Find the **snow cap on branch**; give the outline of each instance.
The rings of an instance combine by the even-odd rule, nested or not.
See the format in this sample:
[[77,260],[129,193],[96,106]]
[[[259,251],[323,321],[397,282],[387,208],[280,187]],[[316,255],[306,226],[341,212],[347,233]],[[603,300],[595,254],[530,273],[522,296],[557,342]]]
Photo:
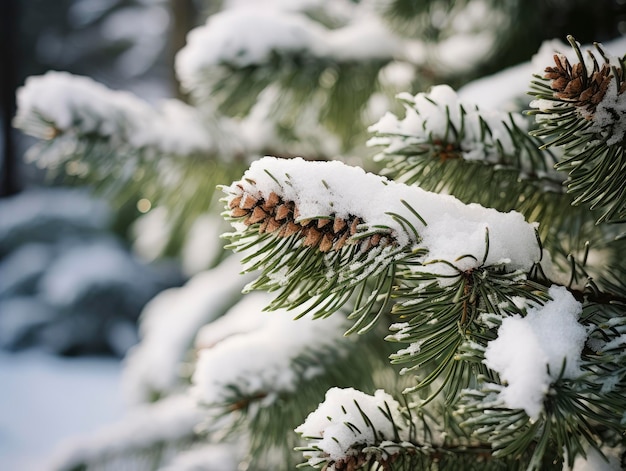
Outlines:
[[[242,233],[255,231],[275,233],[279,237],[286,237],[296,234],[302,238],[304,246],[318,247],[321,252],[340,250],[345,244],[361,244],[363,250],[393,246],[410,250],[427,249],[429,254],[422,261],[446,260],[462,271],[484,265],[505,265],[509,271],[519,270],[528,271],[539,258],[540,253],[533,226],[525,221],[521,214],[515,212],[503,213],[475,204],[464,204],[452,196],[428,192],[413,186],[408,186],[339,162],[311,162],[298,158],[286,160],[266,157],[253,163],[241,180],[226,188],[228,208],[235,228]],[[436,274],[456,274],[447,264],[435,263],[421,269]],[[347,234],[341,232],[346,225],[347,220],[352,226]]]
[[200,351],[193,379],[192,393],[199,402],[210,405],[227,405],[232,408],[242,408],[254,400],[261,400],[265,404],[272,403],[281,391],[295,391],[299,381],[310,379],[322,373],[319,363],[315,363],[299,371],[293,363],[296,358],[307,353],[314,344],[316,349],[331,348],[340,355],[347,345],[342,334],[346,327],[344,318],[337,316],[321,321],[313,321],[310,316],[295,322],[292,313],[284,310],[268,313],[261,312],[272,297],[264,293],[253,293],[246,296],[221,318],[207,325],[199,332],[196,343]]
[[304,54],[312,58],[322,59],[329,58],[339,61],[386,60],[405,57],[405,44],[387,28],[377,16],[364,12],[350,23],[340,28],[330,29],[300,13],[274,10],[270,7],[265,9],[257,8],[242,8],[227,10],[211,16],[205,25],[196,28],[189,33],[186,46],[178,53],[176,60],[177,74],[184,86],[190,89],[202,81],[203,71],[211,67],[226,65],[238,68],[267,64],[274,55]]
[[128,92],[112,90],[89,78],[62,72],[51,71],[41,76],[28,77],[25,85],[17,91],[18,112],[15,118],[15,125],[30,134],[43,139],[51,139],[67,132],[73,132],[82,135],[94,133],[113,140],[119,144],[128,143],[135,148],[154,148],[159,151],[180,154],[212,151],[215,145],[202,124],[203,120],[197,110],[175,99],[164,101],[158,110]]
[[514,316],[504,319],[498,331],[498,337],[489,343],[486,350],[484,363],[490,368],[498,372],[502,380],[508,383],[499,394],[506,406],[512,409],[522,408],[533,419],[537,419],[543,409],[543,402],[552,382],[558,378],[563,371],[563,378],[575,378],[580,372],[579,363],[581,354],[587,335],[586,328],[577,322],[583,308],[564,287],[553,286],[548,290],[552,300],[543,305],[530,308],[526,317]]
[[342,466],[351,460],[358,460],[358,456],[362,449],[368,446],[378,445],[386,441],[408,441],[409,433],[406,419],[401,415],[399,403],[383,390],[377,390],[372,396],[351,388],[332,388],[326,394],[325,399],[314,412],[310,413],[303,424],[294,430],[309,441],[309,448],[304,453],[309,465],[316,466],[325,463],[330,465],[326,470],[346,469]]
[[455,158],[462,158],[466,160],[483,160],[497,162],[501,154],[513,154],[516,150],[510,134],[511,123],[522,129],[528,127],[522,117],[492,110],[479,111],[475,105],[462,102],[453,89],[446,85],[434,86],[428,93],[419,93],[414,96],[404,92],[397,97],[405,104],[406,116],[401,119],[389,112],[368,129],[378,134],[367,142],[369,146],[386,146],[378,158],[382,159],[387,154],[393,154],[410,147],[437,144],[441,146],[440,159],[445,160]]

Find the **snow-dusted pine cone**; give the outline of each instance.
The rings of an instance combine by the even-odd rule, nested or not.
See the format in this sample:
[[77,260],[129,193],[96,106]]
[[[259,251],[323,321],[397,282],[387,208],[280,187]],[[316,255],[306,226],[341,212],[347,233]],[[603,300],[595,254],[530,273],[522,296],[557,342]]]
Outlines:
[[351,238],[358,234],[358,228],[365,222],[360,218],[352,215],[347,218],[342,218],[332,214],[323,217],[300,220],[297,205],[292,201],[285,201],[276,192],[271,192],[267,198],[263,198],[261,194],[253,195],[241,189],[242,193],[232,198],[228,205],[231,217],[242,219],[243,223],[249,226],[258,224],[258,233],[272,233],[279,237],[288,237],[297,233],[303,240],[303,246],[316,247],[322,252],[337,251],[347,244],[360,243],[363,252],[377,246],[385,246],[394,242],[390,235],[378,232],[362,238]]

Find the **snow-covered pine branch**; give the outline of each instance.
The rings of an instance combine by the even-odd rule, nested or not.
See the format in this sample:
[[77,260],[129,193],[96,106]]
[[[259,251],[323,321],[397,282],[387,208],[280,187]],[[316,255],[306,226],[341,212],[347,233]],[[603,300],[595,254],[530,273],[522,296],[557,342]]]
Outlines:
[[598,221],[621,222],[626,216],[626,195],[623,191],[622,176],[626,170],[623,154],[626,130],[626,85],[624,57],[607,54],[599,43],[595,45],[596,53],[590,50],[584,55],[579,44],[571,35],[568,39],[577,57],[577,62],[572,63],[564,54],[554,54],[554,66],[547,65],[543,76],[536,76],[532,94],[537,98],[531,104],[539,128],[533,134],[546,140],[545,147],[562,148],[564,155],[556,165],[557,169],[568,173],[567,185],[569,190],[575,197],[574,204],[584,204],[604,211]]
[[[126,147],[125,155],[142,154],[144,158],[154,158],[162,154],[185,155],[198,154],[211,155],[215,153],[219,143],[210,137],[212,133],[203,125],[204,120],[197,110],[177,100],[167,100],[157,109],[128,92],[111,90],[89,78],[70,74],[66,72],[49,72],[44,75],[29,77],[24,86],[17,91],[18,111],[13,124],[27,133],[43,140],[66,138],[66,143],[92,137],[109,140],[112,147]],[[39,159],[39,164],[44,167],[59,165],[67,155],[59,148],[57,152],[47,153],[45,160]]]
[[[516,297],[530,298],[538,302],[545,298],[545,289],[527,279],[527,274],[534,270],[542,256],[534,225],[528,224],[518,212],[503,213],[473,204],[467,206],[451,196],[431,193],[337,162],[310,162],[300,159],[283,160],[267,157],[252,164],[241,180],[226,188],[227,216],[237,231],[228,235],[232,241],[231,248],[245,252],[246,271],[260,270],[261,274],[248,288],[280,292],[268,307],[294,309],[301,313],[312,312],[317,317],[344,310],[355,322],[348,332],[366,332],[391,310],[406,321],[395,325],[394,334],[386,339],[409,344],[391,357],[395,363],[411,363],[415,368],[436,365],[435,372],[419,380],[416,387],[425,388],[455,365],[454,356],[466,337],[477,335],[485,343],[484,331],[490,327],[480,317],[485,312],[501,315],[521,312],[515,301]],[[465,333],[458,330],[459,323],[467,327]]]
[[265,293],[253,293],[245,297],[220,318],[206,325],[199,331],[196,341],[197,360],[192,380],[191,394],[206,412],[205,428],[207,432],[237,436],[242,433],[251,438],[247,452],[258,460],[262,456],[272,462],[270,450],[278,453],[286,460],[295,464],[292,450],[297,444],[295,436],[285,435],[285,430],[295,428],[319,402],[331,386],[353,386],[368,389],[383,386],[374,380],[377,371],[386,367],[385,360],[388,351],[380,335],[370,335],[347,339],[342,336],[348,322],[339,315],[325,321],[314,321],[308,316],[295,323],[292,313],[284,310],[268,313],[262,311],[272,297]]
[[[286,160],[267,157],[253,163],[242,179],[225,188],[228,217],[237,231],[228,235],[235,250],[242,250],[258,245],[246,261],[248,270],[260,268],[263,274],[249,287],[282,291],[272,306],[292,307],[304,303],[310,296],[349,297],[355,289],[368,283],[368,278],[394,276],[398,266],[406,266],[414,273],[428,273],[437,277],[440,284],[449,285],[464,272],[483,266],[499,266],[506,272],[528,272],[542,257],[533,225],[527,223],[518,212],[503,213],[476,205],[466,205],[451,196],[432,193],[396,182],[338,162],[309,162],[299,158]],[[319,315],[327,314],[340,307],[342,303],[331,309],[326,306],[312,307]],[[282,257],[282,263],[274,263],[277,256]],[[382,288],[378,287],[373,292],[380,295]]]
[[145,306],[140,319],[140,328],[141,342],[128,352],[125,362],[123,385],[130,402],[147,402],[179,392],[185,389],[192,374],[194,358],[194,342],[199,329],[224,314],[244,285],[247,278],[237,275],[240,271],[240,260],[236,257],[230,257],[214,269],[199,273],[180,288],[171,288],[160,293]]
[[428,93],[418,93],[415,97],[405,92],[397,96],[405,107],[405,116],[401,119],[389,112],[368,129],[377,135],[369,140],[368,145],[385,147],[376,157],[387,164],[389,173],[403,181],[415,181],[422,169],[424,159],[445,161],[455,159],[482,163],[518,172],[520,178],[542,179],[544,185],[551,185],[556,192],[562,179],[552,168],[555,161],[551,153],[539,151],[535,142],[527,134],[529,122],[518,114],[500,112],[488,109],[481,111],[477,105],[461,101],[455,92],[447,85],[434,86]]
[[406,452],[407,448],[413,451],[411,441],[415,441],[412,425],[408,417],[403,414],[400,404],[383,390],[377,390],[372,396],[351,388],[344,389],[332,388],[326,394],[325,399],[314,412],[308,415],[304,423],[294,429],[308,441],[307,446],[299,448],[303,453],[309,465],[318,468],[323,466],[325,470],[331,471],[358,468],[376,463],[383,464],[396,460],[401,452]]

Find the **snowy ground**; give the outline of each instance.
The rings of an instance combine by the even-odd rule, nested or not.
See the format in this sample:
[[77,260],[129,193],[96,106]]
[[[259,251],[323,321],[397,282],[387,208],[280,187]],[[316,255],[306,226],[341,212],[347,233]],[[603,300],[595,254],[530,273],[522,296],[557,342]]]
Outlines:
[[0,470],[23,471],[47,471],[44,463],[59,445],[72,437],[91,433],[103,425],[120,418],[124,411],[124,404],[119,386],[121,366],[118,360],[102,358],[63,359],[38,352],[11,354],[0,352]]

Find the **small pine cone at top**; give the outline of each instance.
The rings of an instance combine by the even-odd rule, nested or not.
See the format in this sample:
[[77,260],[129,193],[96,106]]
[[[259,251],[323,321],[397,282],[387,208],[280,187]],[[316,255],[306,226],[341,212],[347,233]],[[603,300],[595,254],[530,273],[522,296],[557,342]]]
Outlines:
[[376,232],[365,237],[356,237],[358,228],[365,223],[360,217],[351,215],[346,218],[342,218],[332,214],[323,217],[306,219],[299,219],[299,211],[294,201],[286,201],[276,193],[272,192],[265,198],[260,194],[253,195],[238,186],[242,193],[236,195],[229,201],[228,206],[232,218],[241,219],[245,225],[257,229],[259,234],[271,233],[278,237],[285,237],[296,236],[302,239],[302,246],[316,248],[321,252],[338,251],[346,245],[358,243],[363,251],[368,251],[375,247],[383,247],[395,243],[391,234],[383,232]]
[[[604,97],[613,77],[612,70],[607,58],[600,68],[594,54],[588,52],[593,62],[593,70],[590,75],[586,69],[586,65],[579,62],[572,65],[564,55],[554,54],[555,67],[546,67],[544,78],[551,80],[551,87],[554,92],[554,97],[561,100],[574,103],[577,107],[583,108],[588,114],[588,118],[592,117],[598,105]],[[620,94],[625,90],[626,84],[623,80],[621,67],[617,71],[620,87]]]

